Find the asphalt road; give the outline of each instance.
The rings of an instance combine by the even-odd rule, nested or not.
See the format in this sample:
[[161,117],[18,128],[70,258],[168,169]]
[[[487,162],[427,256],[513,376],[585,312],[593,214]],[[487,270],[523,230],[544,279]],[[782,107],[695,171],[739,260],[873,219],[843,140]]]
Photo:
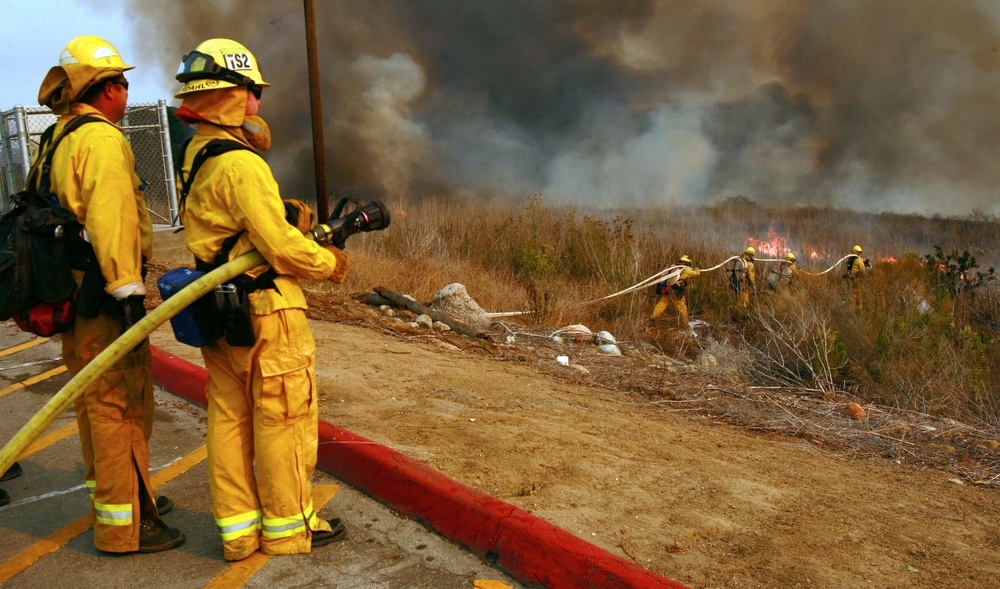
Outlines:
[[[182,529],[188,539],[179,549],[157,554],[109,555],[93,548],[91,506],[83,481],[83,468],[73,410],[66,411],[21,458],[24,475],[0,484],[11,495],[11,503],[0,508],[0,582],[5,587],[144,587],[157,589],[203,587],[304,587],[412,589],[499,589],[523,586],[449,541],[320,472],[316,474],[314,499],[322,518],[342,517],[350,532],[347,540],[320,548],[312,554],[269,558],[259,553],[239,563],[224,562],[218,533],[211,516],[204,443],[205,411],[172,394],[157,389],[154,428],[150,442],[151,474],[158,493],[169,496],[176,506],[164,519],[170,525]],[[0,323],[0,443],[4,444],[70,379],[62,368],[60,343],[20,332],[12,322]]]

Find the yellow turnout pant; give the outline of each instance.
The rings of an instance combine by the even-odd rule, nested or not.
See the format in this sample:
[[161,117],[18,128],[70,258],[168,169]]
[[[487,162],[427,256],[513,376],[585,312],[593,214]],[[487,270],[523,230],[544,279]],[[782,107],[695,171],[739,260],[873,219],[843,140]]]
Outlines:
[[[85,482],[92,499],[95,517],[94,540],[96,548],[109,552],[130,552],[138,550],[140,519],[157,516],[148,472],[149,464],[148,440],[152,432],[153,398],[151,359],[148,339],[108,369],[75,403],[85,474]],[[102,311],[93,319],[77,317],[73,327],[62,335],[62,352],[69,374],[76,375],[123,332],[120,320]]]
[[207,438],[209,478],[214,518],[222,536],[225,559],[241,560],[259,548],[268,555],[306,553],[311,551],[311,531],[331,531],[328,522],[316,517],[311,500],[311,477],[315,469],[318,443],[318,408],[315,387],[315,343],[302,309],[283,309],[270,314],[251,316],[257,341],[251,347],[231,347],[223,338],[201,349],[209,373]]
[[670,292],[664,295],[661,295],[654,307],[653,311],[650,316],[650,319],[656,319],[666,311],[670,306],[676,308],[678,316],[678,322],[681,327],[688,327],[688,312],[685,296],[677,296]]

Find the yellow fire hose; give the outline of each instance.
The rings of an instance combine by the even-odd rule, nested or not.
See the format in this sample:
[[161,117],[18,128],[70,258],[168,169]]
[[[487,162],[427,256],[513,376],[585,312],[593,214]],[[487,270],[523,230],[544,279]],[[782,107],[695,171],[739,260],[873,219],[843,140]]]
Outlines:
[[0,451],[0,473],[5,472],[28,446],[52,424],[56,418],[68,409],[72,403],[114,363],[150,335],[156,328],[219,285],[266,262],[259,252],[254,251],[243,255],[199,278],[176,293],[139,321],[89,363],[40,409]]

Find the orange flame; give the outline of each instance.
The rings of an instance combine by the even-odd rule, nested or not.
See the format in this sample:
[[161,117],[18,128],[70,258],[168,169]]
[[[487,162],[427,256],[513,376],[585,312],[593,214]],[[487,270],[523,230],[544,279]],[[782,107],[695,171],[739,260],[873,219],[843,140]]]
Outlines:
[[767,240],[759,240],[752,237],[747,237],[747,243],[756,249],[759,255],[766,257],[777,258],[791,251],[791,249],[787,246],[785,238],[777,235],[772,225],[768,230]]

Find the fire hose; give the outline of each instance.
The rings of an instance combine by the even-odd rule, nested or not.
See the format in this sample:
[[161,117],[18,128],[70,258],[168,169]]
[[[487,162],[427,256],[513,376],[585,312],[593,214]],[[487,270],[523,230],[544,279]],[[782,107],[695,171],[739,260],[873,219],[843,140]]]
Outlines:
[[[680,265],[671,265],[651,276],[627,288],[605,296],[573,305],[567,308],[575,308],[606,300],[644,288],[663,281],[675,281],[686,266]],[[703,273],[710,272],[718,269],[730,262],[741,257],[737,254],[712,267],[699,270]],[[803,272],[811,276],[817,276],[825,274],[836,268],[844,260],[851,256],[847,255],[840,259],[827,269],[818,273]],[[529,314],[532,312],[506,312],[488,313],[488,317],[505,317]],[[756,262],[781,262],[786,261],[781,259],[757,258]]]
[[[38,411],[0,451],[0,473],[5,472],[28,446],[43,432],[92,384],[113,364],[147,337],[158,327],[215,288],[256,267],[267,263],[259,252],[253,250],[205,274],[181,289],[135,324],[90,362]],[[375,200],[363,205],[345,197],[340,199],[331,218],[305,234],[321,245],[332,243],[342,247],[344,240],[355,233],[382,230],[389,226],[391,219],[389,211],[381,201]],[[345,214],[347,205],[355,205],[355,210]]]
[[0,451],[0,472],[5,472],[28,446],[32,443],[91,385],[113,364],[149,336],[156,328],[218,286],[266,262],[260,253],[253,251],[239,257],[200,277],[165,301],[134,325],[90,362],[68,382],[36,413]]

